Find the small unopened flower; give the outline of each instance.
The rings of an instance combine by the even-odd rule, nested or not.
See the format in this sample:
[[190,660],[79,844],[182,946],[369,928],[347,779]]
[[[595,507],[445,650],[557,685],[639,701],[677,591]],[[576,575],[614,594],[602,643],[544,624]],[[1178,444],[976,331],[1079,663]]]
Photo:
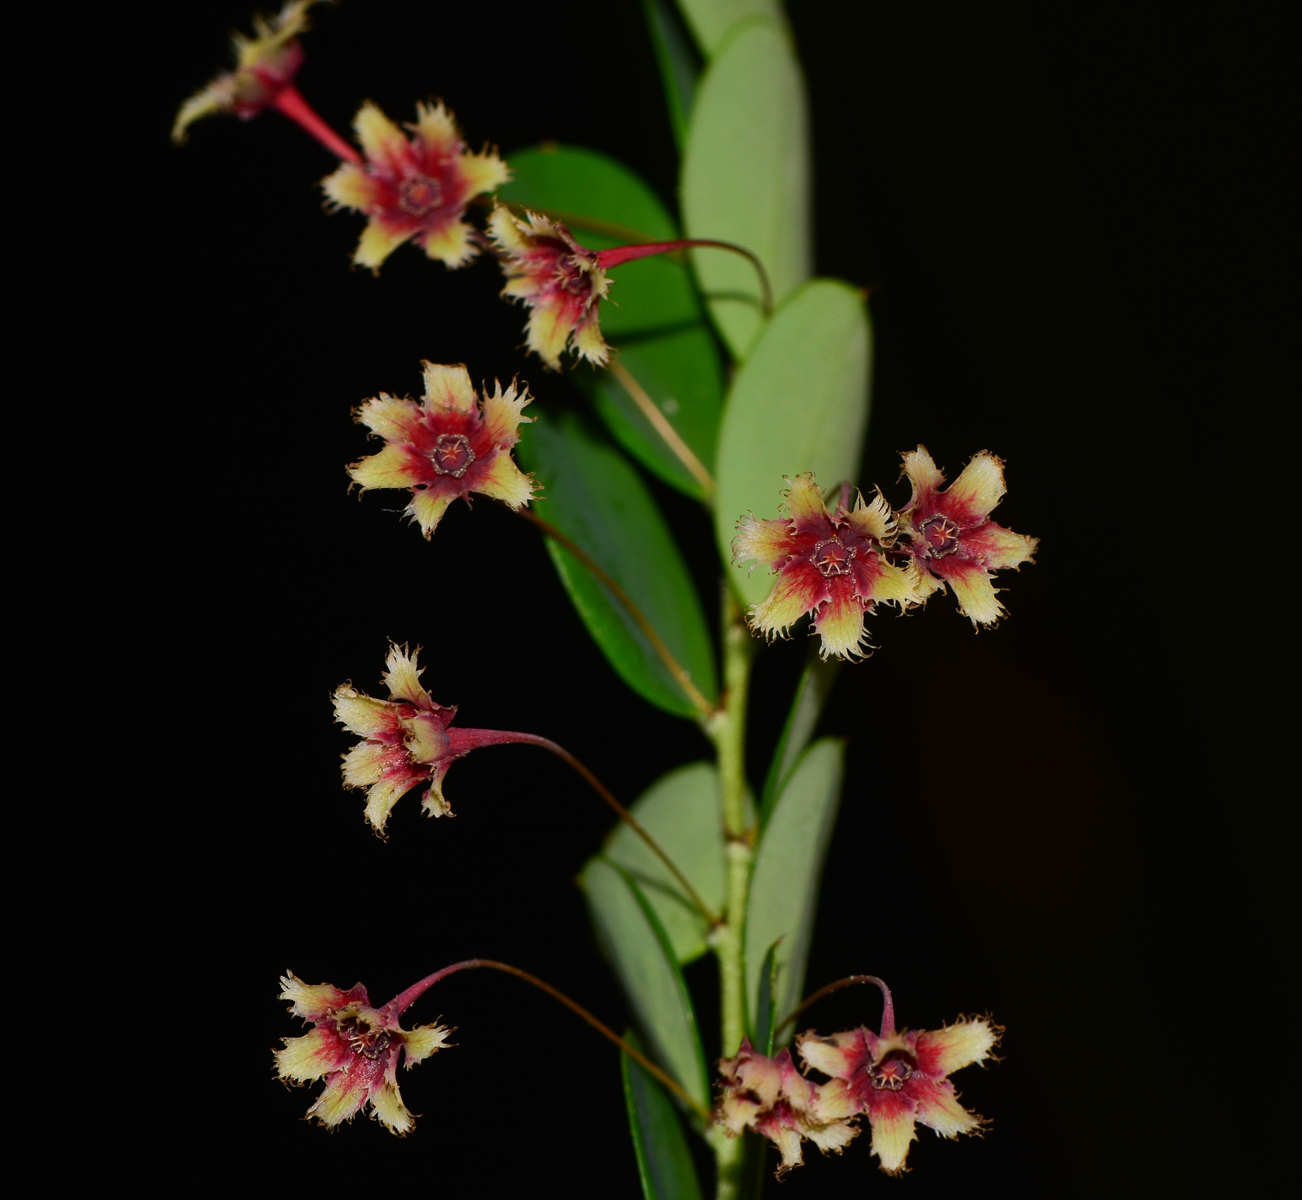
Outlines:
[[753,560],[768,565],[778,578],[769,597],[749,610],[751,628],[770,637],[784,635],[791,625],[807,613],[814,613],[814,628],[822,638],[821,656],[856,657],[863,653],[865,641],[864,616],[880,603],[908,604],[915,598],[916,574],[911,566],[891,564],[885,553],[895,539],[894,517],[880,494],[867,504],[859,494],[853,508],[847,508],[848,489],[834,511],[829,513],[812,473],[786,479],[790,489],[784,493],[789,518],[766,521],[749,515],[740,519],[733,547],[735,565]]
[[273,1053],[279,1079],[298,1084],[326,1077],[326,1088],[306,1113],[331,1128],[351,1118],[369,1103],[372,1116],[397,1135],[405,1135],[414,1125],[413,1114],[404,1106],[395,1076],[400,1054],[409,1068],[448,1044],[449,1028],[431,1024],[408,1030],[400,1028],[396,1002],[379,1009],[370,1007],[366,988],[359,983],[345,993],[329,984],[307,985],[290,972],[281,977],[281,999],[290,1001],[291,1012],[316,1026],[306,1036],[282,1039],[285,1047]]
[[274,104],[281,92],[290,86],[303,60],[303,51],[297,37],[308,28],[308,11],[317,0],[290,0],[277,15],[268,20],[258,15],[253,18],[255,37],[249,38],[237,33],[231,36],[236,58],[236,70],[219,76],[184,103],[179,112],[172,131],[173,141],[184,142],[189,125],[206,116],[225,111],[247,120]]
[[354,264],[376,270],[396,247],[413,239],[429,256],[454,269],[470,261],[478,252],[471,226],[462,218],[473,197],[493,191],[510,179],[509,167],[493,152],[468,152],[451,114],[440,104],[417,103],[417,122],[408,125],[410,139],[375,104],[363,103],[353,124],[365,157],[365,163],[345,162],[321,183],[328,198],[336,206],[364,212],[369,219],[354,255]]
[[989,1058],[1001,1032],[985,1018],[964,1019],[937,1031],[895,1032],[892,1017],[887,1016],[880,1036],[863,1027],[823,1038],[808,1032],[797,1037],[798,1051],[806,1065],[831,1077],[820,1093],[821,1111],[829,1117],[849,1118],[866,1113],[872,1127],[872,1149],[884,1171],[893,1175],[903,1171],[910,1144],[916,1139],[916,1123],[922,1123],[947,1138],[980,1130],[984,1119],[962,1108],[948,1076],[957,1070]]
[[367,401],[356,411],[355,418],[388,443],[380,452],[350,465],[349,476],[365,490],[376,488],[408,488],[413,496],[406,510],[429,539],[452,500],[476,492],[495,498],[517,510],[530,501],[537,484],[517,467],[509,452],[518,440],[518,425],[529,420],[520,414],[533,397],[513,383],[503,392],[499,383],[479,401],[464,365],[444,366],[424,362],[424,396],[420,403],[383,394]]
[[805,1078],[796,1068],[786,1048],[773,1058],[757,1053],[744,1038],[736,1056],[718,1063],[724,1084],[716,1110],[716,1120],[735,1138],[748,1127],[770,1139],[782,1154],[777,1176],[802,1163],[802,1140],[808,1138],[824,1152],[839,1152],[857,1135],[858,1129],[843,1119],[823,1113],[820,1102],[821,1086]]
[[608,361],[610,348],[603,339],[598,320],[599,302],[608,294],[611,284],[600,261],[600,254],[579,244],[564,225],[528,211],[522,221],[500,204],[494,209],[487,228],[498,250],[507,280],[502,295],[523,301],[531,309],[526,332],[527,347],[554,369],[560,369],[560,355],[569,344],[575,353],[600,367]]
[[991,580],[991,572],[1033,561],[1038,538],[1017,534],[989,520],[989,515],[1006,492],[1002,460],[984,451],[974,457],[950,487],[944,487],[944,476],[921,444],[916,451],[903,454],[904,472],[912,486],[912,499],[898,514],[901,550],[907,551],[919,570],[918,599],[949,586],[954,590],[961,611],[976,625],[995,623],[1005,611]]

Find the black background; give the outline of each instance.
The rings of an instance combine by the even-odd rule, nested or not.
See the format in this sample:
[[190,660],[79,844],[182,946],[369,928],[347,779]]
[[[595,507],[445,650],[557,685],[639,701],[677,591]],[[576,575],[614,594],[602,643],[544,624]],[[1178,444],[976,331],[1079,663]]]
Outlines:
[[[850,738],[849,774],[809,970],[810,986],[869,970],[893,984],[900,1022],[919,1028],[985,1010],[1008,1028],[1001,1064],[957,1077],[967,1103],[994,1120],[988,1137],[953,1145],[923,1131],[903,1181],[880,1178],[863,1136],[840,1160],[811,1155],[774,1196],[1099,1196],[1163,1182],[1193,1195],[1219,1161],[1249,1171],[1259,1155],[1225,1072],[1243,1082],[1224,1023],[1266,975],[1237,906],[1272,903],[1258,842],[1258,791],[1230,755],[1248,733],[1235,666],[1252,656],[1224,624],[1268,586],[1232,546],[1230,506],[1262,473],[1239,475],[1279,405],[1257,353],[1283,330],[1255,301],[1250,272],[1275,253],[1274,13],[1109,4],[1057,8],[999,0],[982,6],[867,4],[833,21],[825,5],[791,6],[813,110],[817,269],[870,288],[878,358],[863,479],[902,503],[897,453],[924,441],[951,477],[983,447],[1006,458],[1010,491],[997,519],[1043,539],[1039,563],[1007,581],[1010,618],[979,637],[943,597],[907,619],[877,618],[872,659],[843,673],[820,729]],[[174,107],[224,62],[224,32],[249,26],[244,0],[166,9],[166,47],[137,79],[138,176],[155,199],[135,211],[129,287],[144,303],[114,327],[119,355],[139,365],[126,482],[144,555],[133,678],[156,687],[147,803],[160,838],[145,867],[141,937],[193,1075],[171,1083],[184,1124],[169,1145],[189,1168],[314,1188],[426,1186],[444,1195],[637,1195],[614,1052],[547,998],[497,974],[458,975],[422,1000],[409,1017],[455,1024],[458,1046],[401,1077],[418,1129],[401,1141],[365,1119],[332,1134],[300,1120],[312,1096],[272,1081],[270,1048],[301,1030],[276,999],[276,974],[366,986],[377,1004],[440,965],[479,954],[538,972],[618,1026],[626,1010],[593,944],[573,876],[609,829],[607,813],[554,759],[525,747],[482,752],[454,765],[445,786],[456,820],[422,820],[414,796],[400,802],[381,843],[336,773],[349,739],[330,721],[329,694],[345,678],[376,694],[387,637],[424,645],[425,683],[470,726],[532,730],[561,741],[629,801],[671,766],[708,754],[696,730],[623,691],[566,603],[534,532],[494,503],[452,509],[429,546],[384,493],[350,497],[343,465],[371,450],[349,410],[377,391],[418,392],[421,358],[528,381],[541,409],[578,402],[570,384],[521,354],[523,312],[497,299],[500,277],[489,261],[452,274],[403,247],[376,278],[348,267],[361,219],[323,213],[317,183],[333,160],[279,115],[201,123],[180,151],[166,144]],[[535,5],[350,4],[318,11],[299,87],[340,131],[365,97],[407,120],[418,97],[444,98],[470,141],[511,151],[550,138],[618,156],[674,202],[675,159],[653,60],[633,1]],[[762,652],[751,743],[757,781],[806,647],[804,637]],[[656,489],[683,532],[706,597],[717,575],[708,530],[686,500]],[[822,1031],[877,1019],[873,996],[851,988],[810,1014]],[[710,1032],[711,967],[691,967]]]

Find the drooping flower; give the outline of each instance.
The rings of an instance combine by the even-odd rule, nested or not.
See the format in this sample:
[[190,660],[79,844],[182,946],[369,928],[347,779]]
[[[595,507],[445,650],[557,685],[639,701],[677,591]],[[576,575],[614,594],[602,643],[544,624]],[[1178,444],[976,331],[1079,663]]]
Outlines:
[[283,1038],[284,1048],[273,1053],[278,1078],[298,1085],[326,1076],[326,1088],[306,1113],[330,1128],[350,1119],[369,1102],[371,1115],[398,1136],[406,1134],[414,1125],[413,1114],[404,1106],[395,1076],[399,1057],[403,1054],[408,1069],[448,1044],[449,1028],[431,1024],[408,1030],[401,1029],[396,1001],[378,1009],[370,1007],[366,988],[359,983],[346,993],[329,984],[307,985],[290,972],[281,977],[281,999],[290,1001],[290,1011],[316,1027],[303,1037]]
[[236,59],[236,70],[221,75],[185,102],[178,113],[172,132],[173,141],[185,142],[187,128],[199,119],[220,112],[231,113],[247,120],[273,104],[284,89],[290,87],[303,59],[303,50],[296,38],[308,28],[308,11],[317,0],[290,0],[277,15],[267,20],[260,16],[252,18],[256,36],[249,38],[237,33],[231,36]]
[[507,280],[502,295],[523,301],[530,309],[526,335],[527,349],[537,353],[552,369],[560,369],[560,355],[569,344],[575,353],[600,367],[608,361],[610,348],[603,339],[598,320],[598,306],[611,287],[598,253],[579,244],[564,225],[529,211],[523,221],[499,204],[490,217],[488,230],[498,250]]
[[365,490],[375,488],[408,488],[413,496],[406,510],[429,539],[452,500],[476,492],[498,499],[516,511],[531,500],[537,485],[513,461],[510,450],[518,440],[518,425],[531,420],[520,415],[532,397],[513,383],[503,392],[499,383],[479,401],[464,365],[445,366],[424,362],[424,396],[420,403],[383,394],[367,401],[356,411],[355,418],[388,443],[380,452],[349,465],[350,477]]
[[554,744],[533,734],[493,730],[451,727],[458,709],[436,703],[418,679],[424,669],[417,666],[418,649],[412,652],[391,643],[382,680],[389,691],[389,700],[372,699],[347,682],[336,689],[333,699],[336,720],[364,739],[345,754],[342,768],[345,787],[367,789],[366,819],[381,836],[387,817],[398,800],[415,786],[425,784],[421,805],[429,816],[454,815],[442,792],[442,781],[451,764],[471,751],[488,745],[531,744],[553,749]]
[[749,610],[751,628],[767,636],[784,635],[792,624],[807,613],[814,613],[814,627],[822,638],[821,654],[850,658],[862,655],[865,641],[864,616],[880,603],[908,604],[915,598],[916,574],[911,566],[891,564],[884,552],[894,543],[895,529],[891,511],[879,494],[867,505],[859,494],[853,508],[847,508],[849,490],[845,488],[834,512],[829,513],[812,473],[786,479],[785,506],[791,517],[768,521],[749,516],[740,519],[733,547],[735,565],[754,560],[766,564],[778,578],[769,597]]
[[472,198],[493,191],[511,178],[509,168],[493,151],[468,152],[451,114],[440,104],[417,103],[417,122],[408,125],[410,140],[375,104],[366,101],[355,118],[354,129],[365,156],[365,163],[345,162],[321,184],[331,204],[363,212],[369,220],[354,254],[354,264],[377,271],[389,254],[405,241],[415,240],[429,256],[454,269],[467,263],[478,253],[471,226],[462,218]]
[[957,1070],[989,1058],[1001,1031],[985,1018],[964,1019],[937,1031],[895,1032],[889,1001],[880,1036],[863,1027],[822,1038],[810,1032],[796,1037],[799,1052],[805,1064],[831,1077],[820,1093],[821,1111],[828,1117],[848,1118],[866,1113],[872,1127],[872,1149],[884,1171],[893,1175],[902,1171],[919,1122],[948,1138],[979,1131],[984,1119],[962,1108],[948,1076]]
[[921,444],[916,451],[903,454],[904,472],[912,486],[912,499],[898,514],[898,529],[903,536],[897,547],[907,552],[919,570],[918,599],[923,600],[934,591],[952,587],[962,612],[977,626],[996,622],[1005,610],[991,581],[991,572],[1032,562],[1038,539],[1014,533],[988,519],[1006,491],[1002,460],[984,451],[975,456],[949,488],[944,487],[944,476]]
[[824,1113],[821,1106],[821,1087],[798,1072],[786,1048],[773,1058],[757,1053],[744,1038],[736,1056],[718,1063],[724,1084],[716,1110],[716,1119],[734,1138],[749,1127],[772,1141],[782,1155],[777,1176],[802,1163],[802,1142],[806,1137],[824,1152],[839,1152],[859,1133],[856,1127],[838,1116]]

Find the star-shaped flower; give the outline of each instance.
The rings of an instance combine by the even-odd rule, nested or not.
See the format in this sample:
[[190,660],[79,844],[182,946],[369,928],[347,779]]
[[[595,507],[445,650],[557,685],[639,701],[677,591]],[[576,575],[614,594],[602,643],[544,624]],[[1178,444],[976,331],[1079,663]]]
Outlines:
[[496,206],[487,227],[499,253],[502,269],[508,277],[502,295],[523,301],[531,309],[527,327],[527,348],[537,353],[552,369],[560,369],[560,355],[569,343],[574,352],[600,367],[607,363],[610,349],[601,335],[598,318],[599,302],[608,294],[611,284],[600,261],[600,254],[579,244],[564,225],[528,211],[522,221],[503,206]]
[[365,490],[375,488],[408,488],[413,496],[406,510],[429,539],[452,500],[476,492],[498,499],[516,511],[530,501],[537,485],[516,466],[509,452],[518,440],[518,425],[529,420],[520,414],[533,397],[513,383],[504,393],[497,383],[493,394],[478,398],[464,365],[444,366],[424,362],[424,397],[419,403],[383,394],[367,401],[356,411],[356,418],[388,443],[378,454],[366,457],[348,467],[351,478]]
[[184,142],[189,125],[202,118],[220,112],[228,112],[245,119],[251,118],[273,104],[284,89],[290,86],[303,60],[303,51],[296,37],[308,28],[307,12],[316,0],[291,0],[270,21],[256,15],[253,20],[256,37],[248,38],[238,33],[231,35],[236,58],[236,70],[219,76],[185,102],[179,112],[172,131],[173,141]]
[[368,222],[354,255],[354,264],[376,270],[400,244],[414,239],[427,255],[453,268],[466,264],[478,253],[471,226],[462,219],[468,204],[476,196],[493,191],[511,178],[509,168],[494,152],[468,152],[451,114],[440,104],[417,104],[417,122],[408,125],[410,140],[373,102],[361,106],[353,125],[366,159],[364,164],[345,162],[321,183],[328,198],[337,207],[347,207],[367,214]]
[[395,1134],[404,1135],[415,1125],[412,1113],[404,1106],[395,1076],[399,1055],[404,1055],[408,1069],[448,1044],[449,1028],[431,1024],[408,1030],[401,1029],[395,1002],[378,1009],[369,1006],[367,991],[360,983],[345,993],[329,984],[307,985],[290,972],[281,978],[281,999],[290,1001],[290,1012],[316,1025],[306,1036],[283,1039],[284,1048],[274,1052],[276,1072],[282,1080],[298,1084],[326,1076],[326,1088],[306,1113],[330,1128],[350,1119],[368,1102],[373,1116]]
[[804,614],[814,613],[814,627],[822,638],[821,656],[855,657],[863,654],[865,640],[864,617],[878,603],[908,604],[915,598],[916,574],[911,566],[891,564],[885,553],[895,539],[893,514],[879,494],[867,505],[859,494],[853,508],[847,508],[848,488],[833,513],[829,513],[812,473],[786,479],[790,489],[784,493],[789,519],[761,520],[751,515],[740,519],[733,547],[735,565],[754,560],[768,565],[779,577],[769,598],[749,610],[751,628],[770,637],[782,634]]
[[897,546],[908,553],[919,570],[918,599],[949,586],[955,592],[961,612],[976,625],[995,623],[1004,612],[991,580],[991,571],[1032,562],[1038,539],[1015,533],[989,520],[989,515],[1006,492],[1002,460],[984,451],[975,456],[949,488],[944,487],[944,476],[921,444],[916,451],[903,454],[904,472],[912,486],[912,499],[898,514],[898,529],[908,540],[901,539]]
[[866,1112],[872,1128],[872,1150],[884,1171],[891,1174],[901,1173],[919,1121],[946,1138],[979,1131],[984,1120],[962,1108],[948,1076],[957,1070],[989,1058],[1001,1032],[985,1018],[963,1019],[938,1031],[895,1032],[892,1019],[885,1020],[880,1037],[864,1027],[823,1038],[808,1032],[797,1037],[798,1050],[806,1065],[832,1077],[819,1094],[821,1110],[826,1117],[849,1118]]
[[836,1116],[823,1113],[820,1101],[822,1087],[799,1074],[786,1048],[773,1058],[755,1052],[748,1039],[743,1039],[737,1055],[718,1064],[725,1083],[716,1110],[716,1120],[735,1138],[748,1127],[770,1139],[782,1154],[777,1176],[802,1163],[802,1140],[808,1138],[824,1152],[840,1152],[858,1133],[857,1128]]

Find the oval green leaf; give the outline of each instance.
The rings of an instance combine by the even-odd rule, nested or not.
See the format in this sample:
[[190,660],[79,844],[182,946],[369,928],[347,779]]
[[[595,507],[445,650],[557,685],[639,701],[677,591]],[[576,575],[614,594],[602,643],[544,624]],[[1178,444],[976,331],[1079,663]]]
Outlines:
[[[674,769],[655,783],[632,805],[630,812],[681,871],[703,901],[714,913],[722,913],[726,899],[726,866],[717,773],[712,763],[701,762]],[[641,889],[665,930],[678,963],[685,964],[705,954],[708,925],[683,892],[682,886],[630,826],[620,821],[603,848],[603,857],[625,869]]]
[[[776,943],[777,982],[771,993],[771,1010],[780,1022],[800,1001],[816,912],[822,869],[835,821],[842,782],[844,753],[842,741],[824,738],[809,746],[781,793],[759,843],[752,874],[744,940],[749,1012],[760,1013],[761,982],[768,950]],[[791,1037],[790,1027],[777,1036],[779,1045]]]
[[[641,478],[629,462],[573,414],[541,418],[530,426],[517,454],[525,469],[535,472],[545,491],[537,503],[538,514],[571,539],[624,589],[710,704],[716,702],[717,686],[710,638],[701,604],[671,533]],[[549,538],[548,549],[574,606],[600,648],[622,679],[648,701],[676,715],[694,719],[699,712],[629,612],[578,558]]]
[[[859,468],[869,409],[871,338],[867,312],[861,294],[845,283],[821,279],[811,281],[791,296],[765,328],[749,359],[740,367],[725,405],[717,457],[716,535],[724,562],[731,562],[731,546],[739,517],[749,513],[761,518],[776,518],[785,478],[812,470],[824,491],[854,477]],[[763,565],[727,571],[737,595],[751,605],[767,597],[774,582]]]
[[[757,254],[766,269],[776,304],[811,275],[810,180],[807,110],[803,78],[789,38],[772,20],[757,18],[733,27],[701,79],[692,114],[683,166],[681,195],[684,224],[689,237],[733,242]],[[715,323],[735,357],[744,360],[763,323],[760,286],[754,266],[742,256],[718,248],[692,251],[697,277]]]
[[702,54],[709,57],[718,52],[730,28],[739,21],[754,16],[767,17],[779,25],[783,23],[784,17],[779,0],[679,0],[679,6]]
[[[690,1149],[676,1108],[661,1084],[639,1064],[621,1051],[621,1070],[627,1111],[643,1192],[644,1200],[700,1200],[702,1193]],[[638,1050],[644,1049],[635,1033],[628,1031],[624,1036]]]
[[619,867],[599,857],[589,861],[578,880],[586,896],[599,941],[620,982],[641,1029],[650,1045],[651,1057],[705,1107],[709,1107],[709,1088],[705,1057],[697,1027],[691,999],[667,937],[653,909],[631,877]]

